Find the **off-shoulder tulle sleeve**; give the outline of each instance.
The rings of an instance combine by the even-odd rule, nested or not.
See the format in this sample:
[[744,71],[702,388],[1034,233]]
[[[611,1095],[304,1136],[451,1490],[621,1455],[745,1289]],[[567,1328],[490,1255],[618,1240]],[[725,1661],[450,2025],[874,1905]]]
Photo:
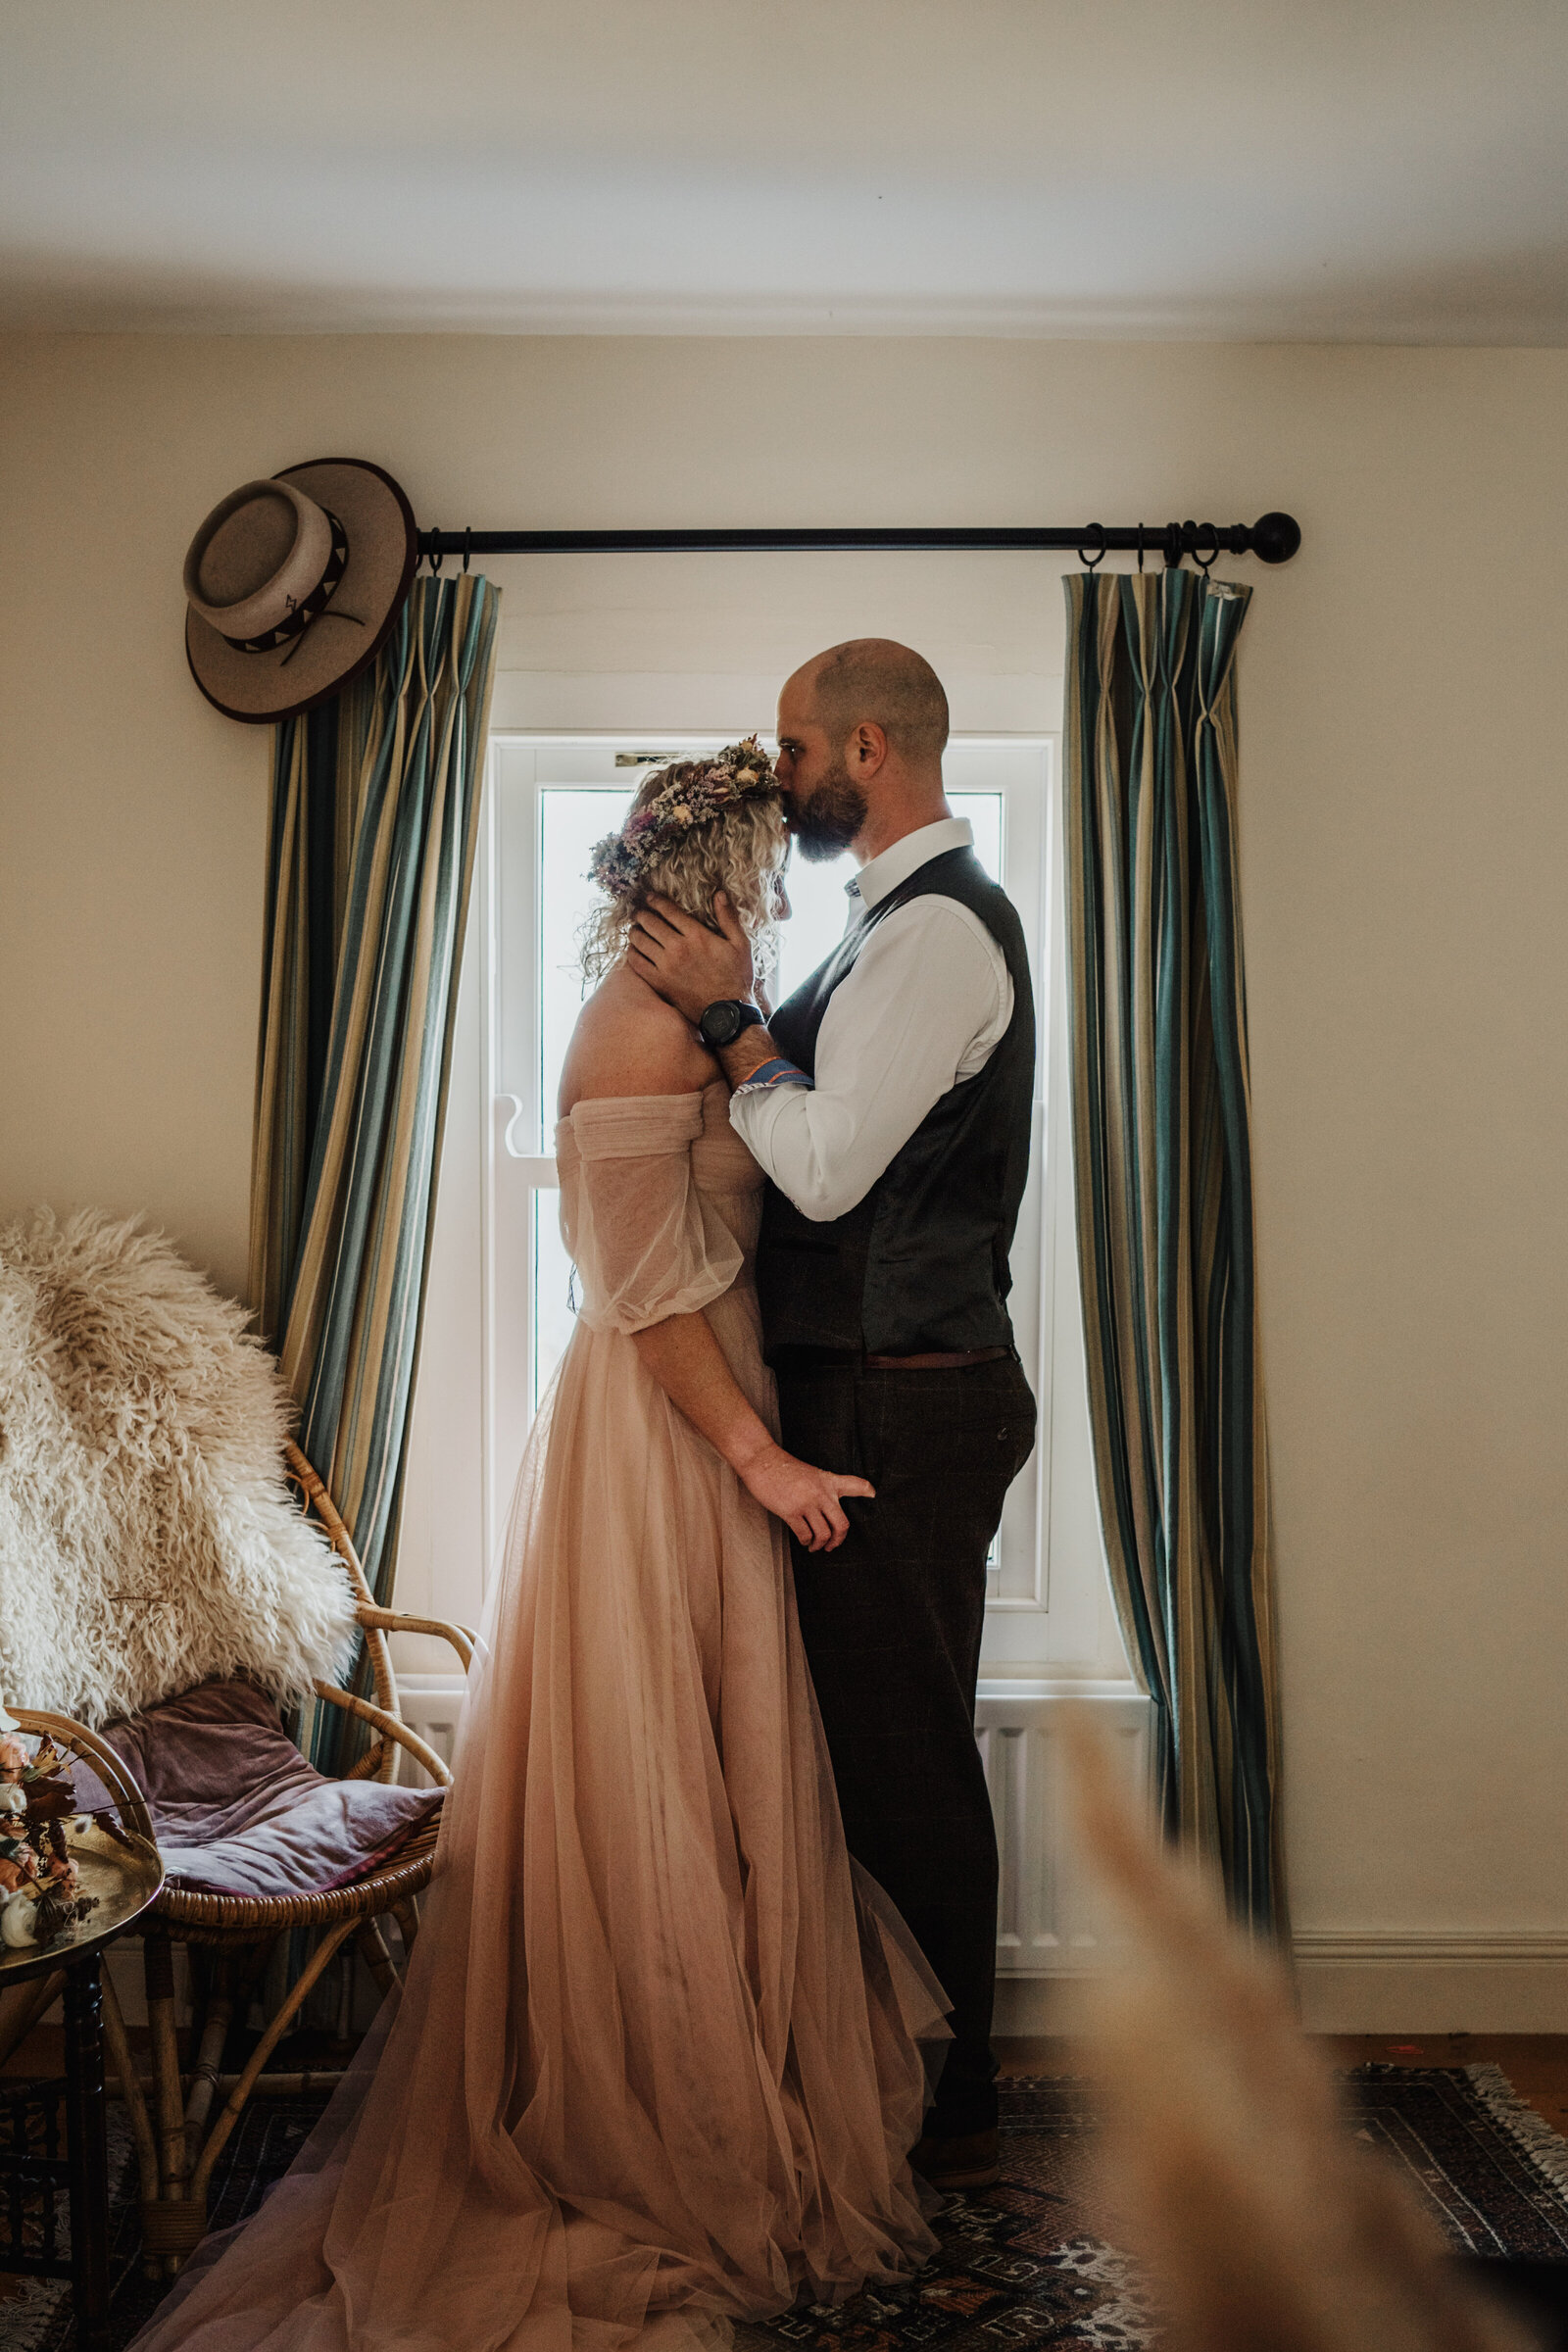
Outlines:
[[593,1329],[633,1333],[679,1313],[696,1311],[728,1291],[744,1263],[741,1249],[717,1212],[695,1186],[690,1148],[703,1131],[702,1097],[694,1095],[588,1101],[576,1104],[568,1123],[577,1165],[574,1181],[563,1168],[563,1224],[581,1286],[580,1318]]

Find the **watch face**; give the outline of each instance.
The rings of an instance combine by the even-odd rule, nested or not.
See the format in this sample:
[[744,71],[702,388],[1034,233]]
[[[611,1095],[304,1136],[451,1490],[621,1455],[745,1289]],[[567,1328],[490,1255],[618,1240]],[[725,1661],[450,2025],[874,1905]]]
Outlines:
[[717,1003],[706,1008],[700,1024],[700,1030],[706,1042],[712,1046],[723,1047],[734,1041],[742,1025],[742,1007],[732,1001]]

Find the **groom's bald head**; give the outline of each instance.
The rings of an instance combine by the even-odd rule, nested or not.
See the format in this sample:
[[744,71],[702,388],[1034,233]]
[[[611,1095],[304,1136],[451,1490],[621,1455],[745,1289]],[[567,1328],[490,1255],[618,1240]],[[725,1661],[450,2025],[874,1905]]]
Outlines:
[[863,861],[909,831],[951,813],[943,792],[942,756],[948,737],[948,700],[931,664],[910,649],[890,639],[860,638],[832,647],[806,663],[786,681],[778,701],[776,766],[792,836],[807,858],[826,858],[849,847]]
[[885,638],[863,638],[844,642],[818,655],[797,671],[785,691],[799,688],[811,707],[811,714],[835,746],[842,746],[857,727],[867,722],[881,728],[890,750],[912,770],[939,767],[950,731],[946,692],[930,663],[908,647]]

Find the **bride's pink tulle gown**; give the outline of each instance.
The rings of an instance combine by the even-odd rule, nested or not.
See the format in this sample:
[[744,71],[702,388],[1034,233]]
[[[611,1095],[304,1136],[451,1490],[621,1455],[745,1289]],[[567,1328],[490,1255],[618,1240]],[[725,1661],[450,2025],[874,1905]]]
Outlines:
[[408,1974],[299,2160],[250,2224],[207,2244],[138,2340],[136,2351],[533,2352],[722,2344],[731,2318],[763,2316],[916,2270],[934,2245],[906,2160],[928,2093],[921,2047],[945,2037],[943,1994],[887,1897],[850,1861],[796,1619],[785,1538],[642,1367],[629,1333],[675,1312],[705,1308],[738,1383],[770,1424],[775,1413],[751,1273],[762,1179],[730,1124],[722,1084],[696,1095],[581,1102],[558,1131],[564,1220],[582,1290],[577,1327],[527,1448],[469,1698],[422,1928]]

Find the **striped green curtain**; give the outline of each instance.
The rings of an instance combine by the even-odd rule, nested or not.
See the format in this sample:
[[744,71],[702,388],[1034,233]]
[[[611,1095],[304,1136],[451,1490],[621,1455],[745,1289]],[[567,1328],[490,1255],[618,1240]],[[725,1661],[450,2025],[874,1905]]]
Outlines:
[[[250,1298],[301,1409],[300,1443],[343,1512],[378,1599],[390,1599],[406,1435],[411,1410],[451,1054],[459,963],[474,856],[500,594],[480,576],[417,580],[379,658],[336,699],[276,727],[251,1200]],[[313,1743],[321,1747],[340,1720],[330,1709]]]
[[1167,1831],[1190,1850],[1219,1862],[1233,1910],[1262,1935],[1286,1931],[1278,1812],[1279,1747],[1264,1401],[1258,1353],[1248,1047],[1236,843],[1237,745],[1236,646],[1251,591],[1178,569],[1159,574],[1069,576],[1065,780],[1066,878],[1076,1205],[1091,1418],[1105,1549],[1129,1660],[1156,1708],[1159,1793]]

